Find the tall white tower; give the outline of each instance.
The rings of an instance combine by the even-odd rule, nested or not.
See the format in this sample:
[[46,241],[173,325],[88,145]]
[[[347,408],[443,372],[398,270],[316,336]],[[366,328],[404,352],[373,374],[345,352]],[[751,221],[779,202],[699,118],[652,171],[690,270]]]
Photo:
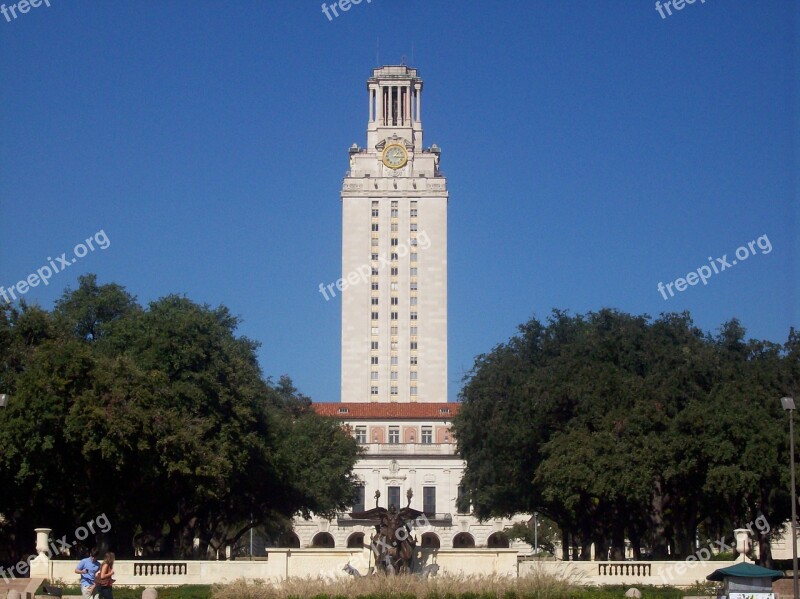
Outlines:
[[435,144],[428,148],[423,147],[421,116],[422,82],[415,69],[404,66],[386,66],[374,69],[367,83],[369,112],[366,147],[351,146],[350,165],[342,186],[343,230],[342,267],[342,371],[341,402],[447,402],[447,182],[439,169],[440,151]]

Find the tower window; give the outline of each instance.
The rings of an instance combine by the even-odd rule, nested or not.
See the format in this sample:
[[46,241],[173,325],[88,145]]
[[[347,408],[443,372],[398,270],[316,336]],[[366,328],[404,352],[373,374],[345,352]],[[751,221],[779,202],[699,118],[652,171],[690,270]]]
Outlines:
[[[418,318],[418,314],[416,311],[412,311],[410,314],[410,318],[412,321],[416,321]],[[376,297],[375,299],[377,299]]]
[[374,232],[378,232],[379,230],[379,224],[377,223],[372,223],[371,228],[372,231]]
[[418,349],[417,344],[418,346],[417,341],[411,341],[410,344],[410,348],[411,350],[415,350]]
[[417,395],[417,387],[415,386],[411,386],[410,391],[410,395],[415,396]]
[[372,341],[371,344],[371,349],[374,350],[378,350],[378,341]]
[[378,387],[376,386],[371,386],[371,395],[378,395]]
[[371,304],[374,305],[378,305],[379,303],[379,298],[377,297],[372,297],[371,300]]
[[371,364],[373,365],[377,365],[379,364],[379,360],[378,356],[371,356]]

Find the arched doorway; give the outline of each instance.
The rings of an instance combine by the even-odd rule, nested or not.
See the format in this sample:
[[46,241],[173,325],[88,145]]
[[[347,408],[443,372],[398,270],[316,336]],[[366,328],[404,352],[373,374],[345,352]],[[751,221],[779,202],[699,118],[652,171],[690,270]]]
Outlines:
[[421,548],[440,549],[440,538],[434,533],[430,532],[428,533],[424,533],[421,538]]
[[487,548],[509,548],[509,538],[505,533],[501,532],[497,532],[490,535],[487,540]]
[[347,548],[364,548],[364,533],[353,533],[348,537],[347,542]]
[[463,532],[456,535],[453,539],[453,548],[475,548],[475,542],[474,538],[470,533]]
[[335,543],[332,535],[326,532],[321,532],[316,534],[313,538],[312,543],[312,547],[319,548],[335,548]]

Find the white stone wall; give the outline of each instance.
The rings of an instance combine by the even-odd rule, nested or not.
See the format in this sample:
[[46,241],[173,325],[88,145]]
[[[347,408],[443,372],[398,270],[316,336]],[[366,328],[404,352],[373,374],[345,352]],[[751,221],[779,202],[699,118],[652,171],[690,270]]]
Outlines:
[[[538,573],[552,574],[582,586],[613,585],[666,585],[678,587],[687,587],[698,581],[705,581],[705,577],[716,569],[732,566],[736,562],[602,562],[518,561],[517,552],[511,549],[442,549],[435,552],[422,551],[421,563],[439,565],[439,575],[454,574],[497,574],[511,576],[526,576]],[[118,560],[115,564],[115,575],[118,586],[172,586],[186,584],[209,584],[230,582],[239,579],[279,582],[289,577],[336,578],[348,576],[342,569],[347,562],[365,575],[374,564],[367,550],[327,549],[270,549],[267,560],[205,561],[160,561]],[[47,560],[31,576],[69,583],[76,583],[79,577],[73,573],[78,560]],[[185,564],[185,574],[142,574],[144,564],[150,567],[146,569],[159,571]]]

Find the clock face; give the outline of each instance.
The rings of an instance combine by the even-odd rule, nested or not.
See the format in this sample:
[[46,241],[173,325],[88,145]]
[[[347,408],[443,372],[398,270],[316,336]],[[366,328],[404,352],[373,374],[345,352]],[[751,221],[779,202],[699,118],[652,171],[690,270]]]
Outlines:
[[408,161],[408,154],[404,146],[399,144],[390,144],[385,147],[382,160],[387,167],[394,169],[398,169],[404,166]]

